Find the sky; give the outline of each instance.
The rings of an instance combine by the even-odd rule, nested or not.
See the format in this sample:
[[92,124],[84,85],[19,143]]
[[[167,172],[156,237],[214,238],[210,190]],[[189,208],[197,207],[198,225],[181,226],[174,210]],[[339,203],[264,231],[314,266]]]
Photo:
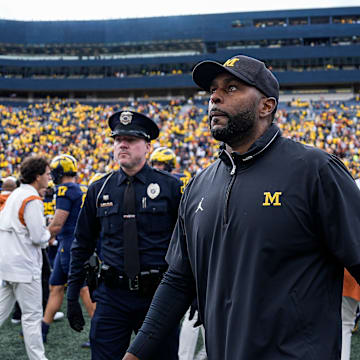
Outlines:
[[212,0],[138,0],[20,0],[0,0],[0,19],[25,20],[90,20],[132,18],[177,15],[202,14],[255,11],[282,10],[297,9],[360,6],[360,0],[305,0],[301,1],[277,0],[240,0],[234,1]]

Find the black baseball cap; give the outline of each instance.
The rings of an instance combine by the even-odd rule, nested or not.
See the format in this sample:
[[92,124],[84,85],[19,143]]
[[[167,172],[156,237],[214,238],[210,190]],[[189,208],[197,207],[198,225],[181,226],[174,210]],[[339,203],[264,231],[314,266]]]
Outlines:
[[198,63],[193,70],[192,76],[195,83],[204,90],[209,91],[211,83],[216,76],[222,73],[227,72],[248,84],[255,87],[268,97],[274,97],[278,102],[279,94],[279,83],[271,71],[267,69],[264,63],[254,58],[242,55],[237,55],[227,60],[224,64],[214,61],[208,60]]
[[122,135],[133,136],[143,138],[147,141],[150,141],[157,138],[159,134],[159,129],[157,125],[153,120],[142,114],[134,111],[125,110],[117,112],[111,115],[108,121],[109,126],[112,131],[110,136],[114,137],[118,135]]

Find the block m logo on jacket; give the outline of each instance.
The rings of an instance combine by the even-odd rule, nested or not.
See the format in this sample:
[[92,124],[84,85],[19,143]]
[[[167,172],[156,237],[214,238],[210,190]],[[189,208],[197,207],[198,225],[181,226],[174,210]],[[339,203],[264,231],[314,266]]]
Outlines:
[[265,206],[281,206],[280,197],[281,194],[282,196],[282,192],[276,192],[272,194],[270,193],[272,192],[264,192],[264,201],[262,205]]

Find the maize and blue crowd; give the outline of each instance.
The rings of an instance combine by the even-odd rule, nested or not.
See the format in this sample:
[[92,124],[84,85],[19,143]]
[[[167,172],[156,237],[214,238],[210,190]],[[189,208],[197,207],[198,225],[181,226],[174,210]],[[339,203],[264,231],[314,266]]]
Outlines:
[[[53,160],[59,153],[72,155],[77,166],[77,182],[87,185],[94,176],[118,169],[119,165],[113,159],[113,143],[108,125],[110,115],[120,110],[130,110],[145,114],[156,122],[160,130],[160,136],[152,142],[153,150],[165,147],[173,150],[176,157],[174,173],[183,173],[189,177],[194,175],[212,163],[217,157],[219,143],[212,138],[209,131],[207,109],[207,99],[200,98],[174,99],[167,101],[135,101],[106,104],[83,103],[66,100],[48,98],[44,101],[28,104],[11,102],[0,104],[0,178],[19,177],[20,164],[30,154],[44,155]],[[317,100],[310,101],[295,98],[286,102],[280,102],[275,121],[282,131],[284,136],[319,148],[336,155],[343,161],[355,179],[360,178],[360,95],[348,100]],[[45,342],[49,324],[44,337],[44,328],[43,337]]]
[[[207,112],[207,99],[201,98],[173,99],[168,101],[136,101],[108,104],[83,103],[66,100],[49,98],[44,101],[29,104],[7,103],[0,104],[0,178],[11,176],[18,177],[19,166],[23,159],[32,153],[45,155],[50,159],[61,153],[72,154],[78,160],[78,183],[86,184],[98,172],[104,173],[118,168],[113,159],[113,148],[107,121],[110,115],[118,110],[129,109],[145,114],[154,120],[160,128],[160,136],[152,143],[153,149],[164,146],[172,149],[176,155],[176,171],[194,175],[201,169],[207,166],[216,158],[219,144],[210,136]],[[287,102],[280,102],[275,120],[285,136],[312,145],[339,156],[348,168],[354,178],[360,178],[360,96],[356,95],[353,99],[332,101],[322,100],[311,101],[295,98]]]

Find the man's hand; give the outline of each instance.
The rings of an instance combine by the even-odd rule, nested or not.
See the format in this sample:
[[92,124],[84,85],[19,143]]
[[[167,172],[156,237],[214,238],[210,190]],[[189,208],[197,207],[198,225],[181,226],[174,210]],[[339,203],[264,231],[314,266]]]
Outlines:
[[122,360],[140,360],[139,358],[132,354],[127,352],[123,358]]
[[68,300],[67,303],[67,317],[71,328],[76,331],[78,332],[82,331],[85,324],[81,308],[79,301],[75,300]]

